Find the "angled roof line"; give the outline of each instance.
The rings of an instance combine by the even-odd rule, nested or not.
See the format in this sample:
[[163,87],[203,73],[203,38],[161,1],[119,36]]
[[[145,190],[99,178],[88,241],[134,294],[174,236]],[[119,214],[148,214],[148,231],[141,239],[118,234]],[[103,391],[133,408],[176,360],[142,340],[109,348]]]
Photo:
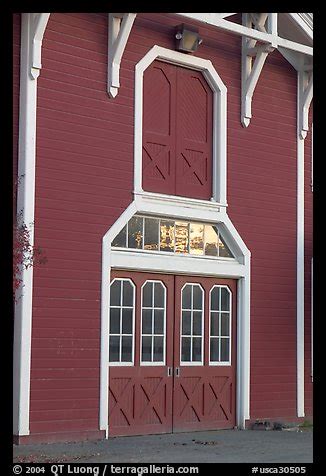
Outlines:
[[311,40],[313,40],[313,13],[288,13],[288,15],[292,21],[294,21],[301,29],[307,37]]

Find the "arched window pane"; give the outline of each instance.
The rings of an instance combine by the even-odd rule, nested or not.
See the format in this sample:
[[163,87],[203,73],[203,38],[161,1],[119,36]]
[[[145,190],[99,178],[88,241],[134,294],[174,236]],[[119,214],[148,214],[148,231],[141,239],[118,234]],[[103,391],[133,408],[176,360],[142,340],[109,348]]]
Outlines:
[[210,292],[210,364],[231,364],[231,291],[225,286],[213,286]]
[[182,309],[181,310],[181,363],[203,363],[203,318],[204,292],[199,284],[186,284],[183,288],[181,294]]
[[142,308],[141,312],[142,316],[141,355],[141,364],[146,365],[165,365],[165,331],[166,309],[166,289],[162,282],[158,281],[147,281],[142,288]]
[[134,294],[135,292],[133,283],[127,279],[115,279],[110,286],[110,299],[109,322],[109,360],[110,364],[115,363],[125,363],[132,364],[133,360],[134,348],[133,349],[134,338],[133,334],[134,330]]

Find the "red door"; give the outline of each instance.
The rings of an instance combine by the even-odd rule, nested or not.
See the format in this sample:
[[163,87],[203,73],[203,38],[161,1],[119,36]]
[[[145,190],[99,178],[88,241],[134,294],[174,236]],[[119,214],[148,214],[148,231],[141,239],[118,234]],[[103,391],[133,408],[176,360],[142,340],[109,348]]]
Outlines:
[[157,274],[116,271],[112,276],[110,300],[109,351],[110,358],[109,381],[109,432],[110,436],[147,434],[235,427],[235,307],[236,281],[211,278],[174,276]]
[[[116,351],[111,353],[109,373],[109,432],[110,436],[127,435],[136,435],[172,432],[172,402],[173,380],[167,370],[173,367],[173,357],[174,277],[170,275],[115,271],[112,275],[110,303],[110,323],[109,328],[111,345]],[[124,328],[123,316],[127,316],[132,305],[134,313],[132,325]],[[118,283],[116,294],[117,298],[112,307],[112,283]],[[114,319],[120,323],[112,331]]]
[[144,76],[143,132],[142,179],[144,190],[154,192],[208,200],[212,197],[212,152],[213,142],[212,138],[213,122],[213,93],[201,72],[155,60],[147,69]]
[[182,431],[205,430],[221,428],[231,428],[235,426],[236,333],[235,310],[236,285],[235,281],[215,278],[187,277],[175,276],[175,322],[174,359],[175,373],[173,395],[173,431]]

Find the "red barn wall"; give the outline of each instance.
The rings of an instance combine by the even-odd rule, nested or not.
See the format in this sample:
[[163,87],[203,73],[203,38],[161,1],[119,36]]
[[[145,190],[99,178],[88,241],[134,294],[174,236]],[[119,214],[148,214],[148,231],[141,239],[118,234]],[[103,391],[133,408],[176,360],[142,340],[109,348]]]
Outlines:
[[[101,238],[132,200],[133,176],[134,66],[154,44],[174,49],[173,32],[177,20],[166,14],[138,14],[121,63],[119,95],[111,101],[107,94],[107,14],[89,13],[52,13],[43,39],[42,70],[38,83],[35,223],[35,243],[44,249],[48,261],[46,265],[35,267],[34,277],[31,379],[30,431],[32,435],[47,433],[45,439],[98,437],[99,401]],[[254,96],[252,122],[247,130],[240,125],[240,82],[241,38],[206,26],[200,26],[200,33],[205,39],[197,55],[211,60],[228,89],[228,213],[252,253],[251,332],[251,418],[275,418],[294,419],[296,415],[296,72],[277,52],[271,53],[265,65]],[[311,407],[311,385],[306,377],[306,396],[309,412]],[[308,210],[305,229],[310,238]],[[309,368],[309,345],[305,351]],[[307,184],[306,201],[311,200]]]

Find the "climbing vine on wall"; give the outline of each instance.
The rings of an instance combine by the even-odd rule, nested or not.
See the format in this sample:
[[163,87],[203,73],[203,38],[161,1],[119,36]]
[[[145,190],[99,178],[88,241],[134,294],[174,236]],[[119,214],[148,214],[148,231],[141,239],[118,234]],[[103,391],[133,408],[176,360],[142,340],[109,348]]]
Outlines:
[[[23,285],[22,278],[22,270],[27,269],[37,264],[45,264],[47,260],[43,249],[35,246],[31,244],[31,233],[30,229],[33,224],[27,225],[23,220],[23,211],[21,210],[17,215],[16,220],[14,220],[13,231],[13,290],[15,298],[16,296],[16,291]],[[16,201],[16,195],[17,187],[19,186],[23,176],[20,176],[16,182],[14,192],[14,204]]]

